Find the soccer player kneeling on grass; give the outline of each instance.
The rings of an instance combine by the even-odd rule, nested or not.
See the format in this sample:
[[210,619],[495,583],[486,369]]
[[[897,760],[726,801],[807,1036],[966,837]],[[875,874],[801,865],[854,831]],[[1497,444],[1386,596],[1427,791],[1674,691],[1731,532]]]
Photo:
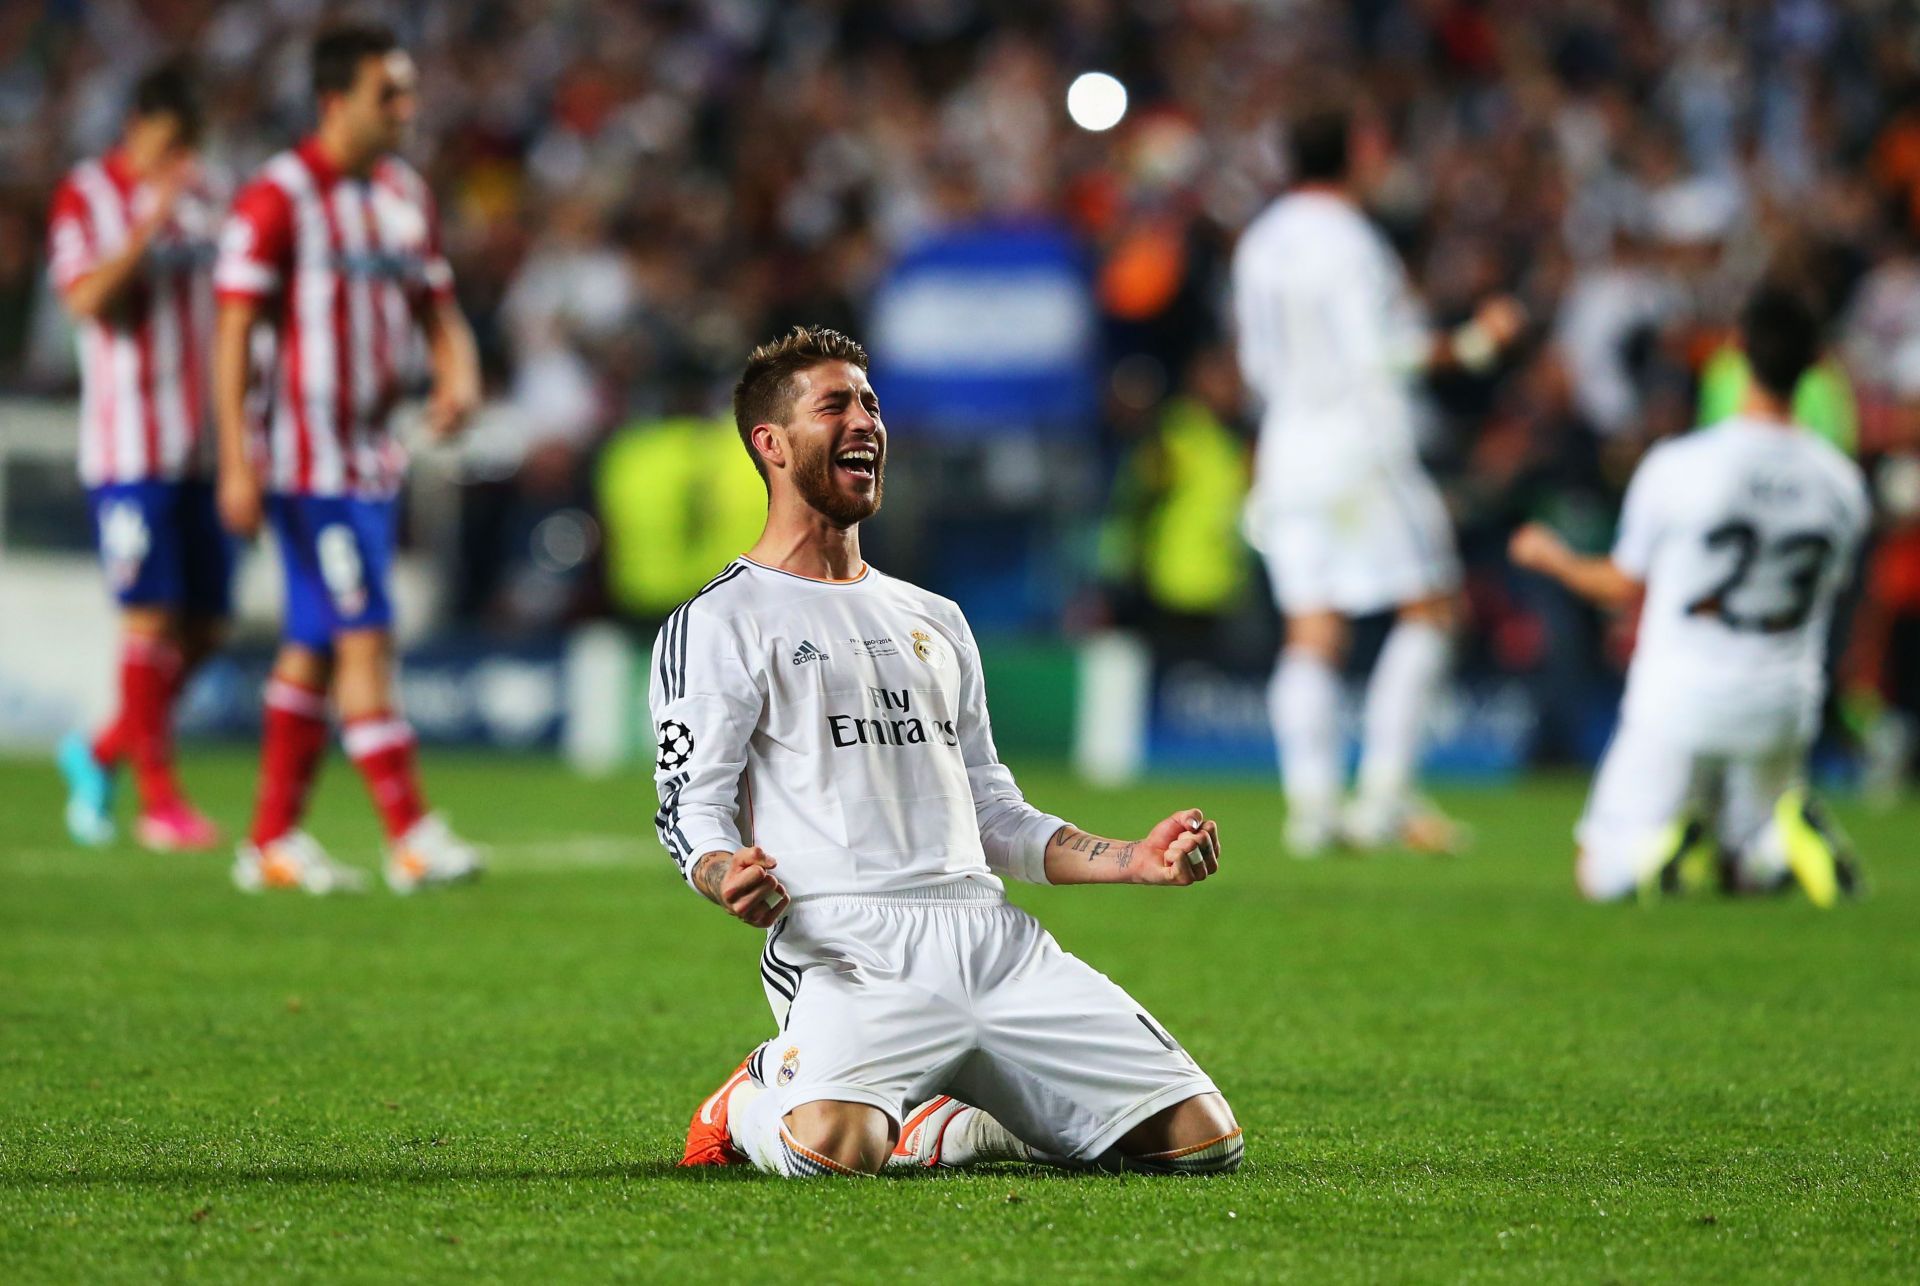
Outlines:
[[1159,1023],[1112,981],[1061,949],[1030,915],[1005,901],[1001,876],[1041,883],[1193,884],[1218,870],[1218,828],[1195,808],[1173,814],[1136,841],[1099,838],[1028,805],[995,753],[975,639],[956,604],[871,569],[860,557],[859,523],[879,509],[888,440],[861,346],[833,330],[802,328],[753,352],[733,395],[736,424],[769,489],[769,517],[760,541],[671,616],[657,640],[650,701],[658,736],[659,835],[692,887],[742,921],[770,930],[759,968],[780,1032],[755,1050],[693,1115],[684,1165],[748,1163],[789,1176],[876,1172],[888,1165],[1011,1159],[1189,1173],[1232,1171],[1243,1153],[1239,1127],[1210,1079]]
[[1741,334],[1755,380],[1737,417],[1659,445],[1648,454],[1630,484],[1612,557],[1580,557],[1547,528],[1533,524],[1514,534],[1512,561],[1557,579],[1598,604],[1622,607],[1646,599],[1617,731],[1605,756],[1579,829],[1578,883],[1595,900],[1690,889],[1719,882],[1729,891],[1766,891],[1796,880],[1815,904],[1828,907],[1857,883],[1853,859],[1804,788],[1805,758],[1818,724],[1828,623],[1867,526],[1870,507],[1860,469],[1845,455],[1791,421],[1792,390],[1820,353],[1819,327],[1809,306],[1790,290],[1766,284],[1748,301]]

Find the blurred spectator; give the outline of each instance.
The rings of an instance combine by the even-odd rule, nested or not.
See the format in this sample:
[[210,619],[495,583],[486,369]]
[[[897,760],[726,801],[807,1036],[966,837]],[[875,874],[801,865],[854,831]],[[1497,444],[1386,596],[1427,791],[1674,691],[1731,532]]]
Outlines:
[[1193,356],[1179,391],[1160,407],[1147,433],[1122,458],[1101,540],[1100,565],[1121,622],[1142,627],[1162,662],[1217,654],[1220,619],[1243,605],[1249,586],[1250,556],[1238,536],[1241,510],[1251,481],[1250,443],[1234,419],[1239,400],[1238,375],[1230,353],[1216,345]]
[[612,609],[644,639],[678,606],[758,539],[767,514],[766,490],[730,418],[702,414],[699,387],[690,373],[678,377],[683,393],[675,410],[665,416],[635,421],[614,433],[595,465],[594,496],[605,531],[606,582]]

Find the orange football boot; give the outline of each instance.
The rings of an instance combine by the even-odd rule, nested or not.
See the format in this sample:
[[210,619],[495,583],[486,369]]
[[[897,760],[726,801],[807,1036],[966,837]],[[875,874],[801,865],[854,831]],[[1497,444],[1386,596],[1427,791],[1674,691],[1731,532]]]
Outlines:
[[692,1117],[680,1166],[686,1167],[742,1164],[748,1161],[747,1156],[733,1144],[729,1130],[728,1109],[730,1094],[742,1080],[749,1078],[750,1054],[718,1088],[703,1101]]

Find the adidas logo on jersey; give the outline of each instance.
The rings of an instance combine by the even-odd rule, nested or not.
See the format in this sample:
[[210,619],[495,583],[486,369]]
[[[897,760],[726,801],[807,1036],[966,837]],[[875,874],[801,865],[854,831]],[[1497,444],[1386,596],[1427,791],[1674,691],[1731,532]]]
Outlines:
[[829,659],[828,654],[818,648],[809,641],[804,639],[792,654],[792,664],[796,666],[812,661],[824,661]]

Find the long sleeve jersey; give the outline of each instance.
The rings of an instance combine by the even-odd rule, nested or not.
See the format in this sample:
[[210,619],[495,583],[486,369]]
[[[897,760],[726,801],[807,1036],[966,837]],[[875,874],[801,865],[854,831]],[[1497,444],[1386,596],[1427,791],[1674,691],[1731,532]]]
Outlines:
[[849,581],[821,581],[773,569],[741,558],[671,616],[656,639],[649,701],[659,747],[655,774],[661,804],[655,820],[662,842],[688,880],[700,856],[756,843],[778,862],[777,875],[794,898],[831,894],[872,895],[995,875],[1043,883],[1045,844],[1065,822],[1027,804],[993,744],[977,645],[957,604],[869,568]]

